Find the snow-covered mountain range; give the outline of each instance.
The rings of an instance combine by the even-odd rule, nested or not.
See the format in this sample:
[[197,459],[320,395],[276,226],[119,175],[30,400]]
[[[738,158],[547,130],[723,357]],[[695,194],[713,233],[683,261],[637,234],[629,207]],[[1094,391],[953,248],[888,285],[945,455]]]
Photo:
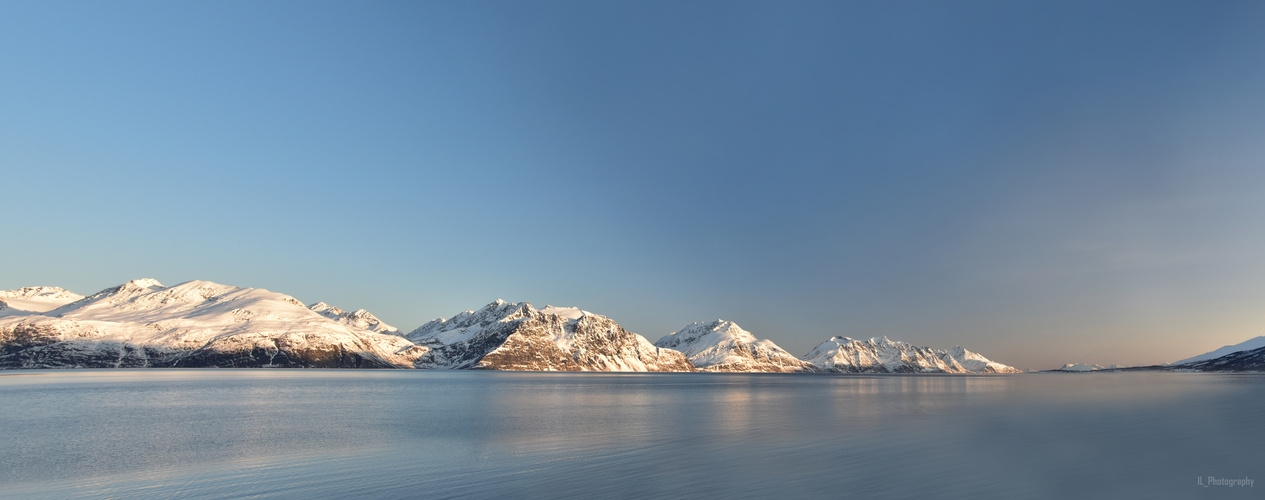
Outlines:
[[886,337],[859,340],[846,337],[834,337],[814,348],[804,359],[825,371],[851,373],[1019,373],[1018,369],[992,361],[979,354],[958,346],[946,351],[916,346],[903,342],[890,340]]
[[628,331],[608,317],[572,307],[535,308],[529,303],[497,300],[476,311],[470,309],[447,319],[436,319],[406,334],[362,309],[350,313],[320,301],[307,307],[293,297],[261,289],[242,288],[203,281],[192,281],[169,287],[151,279],[133,280],[86,297],[55,287],[30,287],[0,293],[0,368],[117,367],[260,367],[427,368],[556,371],[672,371],[908,373],[1009,373],[1018,371],[960,347],[944,351],[879,338],[863,341],[838,336],[817,347],[804,359],[797,358],[768,340],[759,339],[733,322],[721,320],[691,324],[652,343],[640,335]]

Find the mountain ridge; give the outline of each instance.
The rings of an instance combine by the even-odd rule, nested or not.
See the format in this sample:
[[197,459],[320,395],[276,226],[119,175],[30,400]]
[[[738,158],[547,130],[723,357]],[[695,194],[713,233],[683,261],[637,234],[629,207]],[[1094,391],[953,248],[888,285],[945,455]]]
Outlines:
[[290,295],[193,279],[170,287],[148,278],[132,280],[85,297],[57,287],[28,287],[0,293],[0,368],[113,367],[270,367],[415,368],[554,371],[652,371],[910,373],[1014,373],[1014,369],[957,346],[947,351],[918,347],[884,338],[861,341],[836,336],[800,358],[726,320],[693,323],[652,343],[605,316],[574,307],[547,306],[537,309],[527,302],[514,303],[498,299],[477,310],[465,310],[447,319],[437,318],[405,334],[363,309],[349,312],[320,301],[307,306]]

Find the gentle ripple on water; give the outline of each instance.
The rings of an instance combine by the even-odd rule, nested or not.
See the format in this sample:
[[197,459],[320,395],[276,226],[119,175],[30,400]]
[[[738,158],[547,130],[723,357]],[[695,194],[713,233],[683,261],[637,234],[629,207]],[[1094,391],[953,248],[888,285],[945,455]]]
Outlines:
[[429,371],[243,370],[80,370],[0,372],[0,496],[22,498],[295,498],[299,497],[444,498],[505,496],[520,498],[765,497],[956,498],[967,496],[1005,497],[1252,498],[1259,489],[1196,488],[1195,476],[1265,478],[1256,448],[1265,436],[1265,377],[1191,374],[1114,374],[986,376],[853,376],[761,374],[553,374]]

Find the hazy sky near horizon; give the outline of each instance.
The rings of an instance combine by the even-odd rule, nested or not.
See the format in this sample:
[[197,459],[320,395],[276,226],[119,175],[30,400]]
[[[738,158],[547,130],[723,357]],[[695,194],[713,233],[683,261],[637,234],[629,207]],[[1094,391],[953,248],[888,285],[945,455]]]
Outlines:
[[1254,1],[555,2],[20,2],[0,0],[0,175],[5,187],[0,289],[52,284],[86,294],[136,278],[153,277],[169,285],[194,279],[268,289],[349,309],[364,307],[403,330],[499,299],[579,307],[609,316],[652,341],[693,321],[727,318],[799,355],[833,335],[883,336],[944,349],[959,344],[1021,368],[1053,368],[1067,362],[1140,364],[1173,361],[1265,333],[1265,3]]

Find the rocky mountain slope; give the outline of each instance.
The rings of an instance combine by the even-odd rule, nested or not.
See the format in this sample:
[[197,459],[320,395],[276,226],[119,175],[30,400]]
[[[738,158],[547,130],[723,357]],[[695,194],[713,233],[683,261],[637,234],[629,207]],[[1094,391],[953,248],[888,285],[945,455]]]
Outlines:
[[812,350],[804,359],[823,371],[849,373],[1017,373],[1021,370],[989,360],[983,356],[960,347],[955,347],[947,351],[915,346],[904,342],[892,341],[886,337],[861,340],[844,337],[833,337]]
[[436,319],[407,334],[406,338],[430,349],[415,364],[420,368],[435,368],[558,371],[694,371],[693,367],[682,353],[657,347],[641,336],[627,331],[609,318],[575,308],[546,307],[537,311],[530,303],[514,303],[498,300],[476,311],[467,310],[449,319]]
[[790,354],[769,340],[761,340],[731,321],[718,320],[711,322],[697,322],[665,336],[654,343],[658,347],[680,351],[685,354],[693,365],[702,371],[735,372],[805,372],[818,371],[817,367]]
[[142,279],[120,285],[48,310],[0,318],[0,368],[181,366],[186,367],[410,367],[426,350],[397,335],[386,335],[356,326],[353,321],[338,321],[313,311],[292,297],[260,289],[234,287],[203,281],[190,281],[169,288],[154,280]]

